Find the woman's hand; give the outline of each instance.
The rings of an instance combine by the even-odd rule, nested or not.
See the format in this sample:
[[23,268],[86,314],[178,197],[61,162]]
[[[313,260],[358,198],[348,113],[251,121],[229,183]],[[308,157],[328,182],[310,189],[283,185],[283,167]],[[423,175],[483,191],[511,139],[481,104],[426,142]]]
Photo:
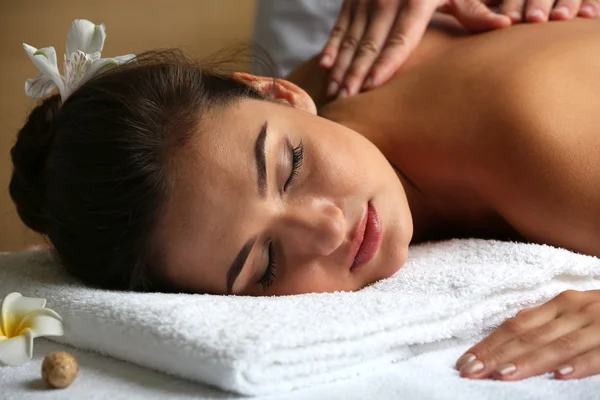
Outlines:
[[595,18],[599,16],[600,12],[600,0],[549,0],[509,0],[499,1],[488,2],[494,5],[501,5],[502,14],[509,16],[513,22],[545,22],[549,20],[568,20],[577,17]]
[[511,25],[510,18],[492,12],[479,0],[344,0],[342,8],[329,40],[322,52],[320,64],[323,68],[331,68],[330,81],[327,92],[329,97],[343,97],[356,94],[362,89],[368,90],[378,86],[387,81],[407,58],[420,41],[436,9],[445,6],[446,11],[454,15],[467,27],[474,30],[481,30],[506,27]]
[[549,372],[554,372],[557,379],[567,379],[582,378],[600,373],[600,290],[584,291],[565,291],[550,301],[538,307],[523,310],[513,318],[505,322],[487,338],[473,347],[458,360],[456,366],[461,376],[475,379],[492,378],[510,381],[522,379]]
[[[511,26],[512,22],[526,21],[531,22],[542,22],[551,19],[570,19],[576,16],[595,17],[600,13],[600,0],[501,0],[344,0],[342,8],[329,40],[322,51],[320,64],[323,68],[331,69],[327,93],[329,97],[343,97],[356,94],[362,90],[370,90],[387,81],[398,69],[419,43],[436,9],[451,14],[466,28],[472,31],[483,31]],[[492,12],[487,6],[501,6],[501,14]]]

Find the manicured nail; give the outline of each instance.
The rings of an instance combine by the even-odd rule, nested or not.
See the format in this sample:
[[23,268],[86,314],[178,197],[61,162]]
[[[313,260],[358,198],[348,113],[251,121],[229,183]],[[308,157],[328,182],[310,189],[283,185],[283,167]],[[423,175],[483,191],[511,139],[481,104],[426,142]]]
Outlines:
[[512,364],[506,364],[502,366],[496,369],[496,370],[500,375],[505,376],[514,373],[517,369],[516,365]]
[[476,356],[470,353],[466,353],[458,359],[456,363],[456,369],[460,370],[463,366],[475,360]]
[[557,371],[560,375],[567,375],[573,372],[574,370],[575,369],[571,366],[569,365],[565,365],[558,368]]
[[364,89],[369,89],[371,88],[373,83],[373,79],[370,77],[368,77],[364,83],[363,86]]
[[320,61],[320,65],[323,67],[330,67],[332,62],[332,59],[330,55],[327,54],[323,56]]
[[333,81],[331,81],[328,86],[327,91],[327,95],[328,97],[332,97],[337,93],[339,88],[339,84],[337,82]]
[[522,15],[521,13],[516,11],[513,11],[508,14],[508,15],[510,19],[514,22],[520,22],[522,19]]
[[545,18],[545,14],[542,11],[538,9],[534,10],[533,10],[527,13],[527,17],[530,19],[538,19],[542,20]]
[[[588,17],[594,17],[595,15],[595,9],[591,6],[589,5],[585,5],[581,7],[580,12],[581,13]],[[599,13],[598,15],[600,15]]]
[[480,361],[473,361],[463,366],[460,371],[465,374],[469,375],[480,371],[484,369],[484,364]]
[[556,7],[553,11],[554,14],[558,14],[562,17],[564,18],[568,18],[569,16],[569,10],[567,7],[563,6]]
[[338,94],[338,98],[344,98],[348,96],[348,92],[346,88],[344,88],[340,90]]

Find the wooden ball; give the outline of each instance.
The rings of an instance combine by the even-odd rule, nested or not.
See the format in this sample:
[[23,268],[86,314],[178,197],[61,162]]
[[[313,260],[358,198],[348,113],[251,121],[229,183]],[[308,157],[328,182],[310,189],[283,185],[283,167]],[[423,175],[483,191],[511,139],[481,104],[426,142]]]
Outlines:
[[44,359],[42,366],[42,378],[46,383],[55,388],[65,388],[71,384],[75,379],[78,373],[78,364],[76,359],[68,353],[64,352],[53,352]]

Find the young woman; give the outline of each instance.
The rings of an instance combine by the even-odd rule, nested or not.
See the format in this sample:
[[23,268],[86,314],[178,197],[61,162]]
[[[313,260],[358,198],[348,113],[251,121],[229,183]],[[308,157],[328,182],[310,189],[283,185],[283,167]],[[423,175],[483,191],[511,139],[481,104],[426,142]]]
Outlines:
[[[51,96],[33,110],[12,151],[14,172],[9,189],[22,219],[29,227],[47,235],[66,269],[85,282],[106,288],[248,295],[275,295],[357,289],[398,272],[406,259],[410,243],[454,237],[480,237],[545,243],[592,255],[600,255],[600,167],[596,153],[600,146],[600,79],[600,23],[594,19],[537,25],[526,25],[475,36],[462,36],[458,30],[432,29],[409,60],[390,82],[371,92],[327,104],[323,96],[326,76],[319,76],[315,61],[306,64],[290,77],[307,91],[290,82],[241,74],[222,76],[200,68],[174,53],[150,54],[89,80],[62,104],[58,95]],[[519,329],[533,329],[557,317],[550,310],[584,310],[577,321],[561,322],[557,338],[573,331],[582,337],[600,338],[599,293],[594,291],[577,295],[570,294],[529,313],[536,318],[519,319]],[[501,361],[532,347],[518,346],[496,358],[485,343],[466,356],[472,377],[488,377]],[[594,350],[592,367],[577,369],[576,378],[600,372],[600,344],[581,339],[577,342]],[[512,374],[514,380],[557,366],[548,358]],[[516,332],[511,324],[489,340],[501,343]],[[477,363],[487,357],[492,359],[481,369]]]

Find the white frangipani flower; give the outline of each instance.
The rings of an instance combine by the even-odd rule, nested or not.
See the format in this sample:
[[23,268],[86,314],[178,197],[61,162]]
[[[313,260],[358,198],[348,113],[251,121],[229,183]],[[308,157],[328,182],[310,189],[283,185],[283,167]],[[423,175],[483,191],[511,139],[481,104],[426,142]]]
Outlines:
[[64,332],[62,318],[53,310],[44,308],[46,303],[46,299],[25,297],[19,293],[14,292],[7,295],[3,301],[0,318],[0,364],[13,365],[20,365],[32,358],[33,350],[33,341],[36,337],[47,336],[62,336]]
[[38,76],[27,80],[25,84],[25,93],[35,99],[42,98],[58,87],[63,102],[76,90],[100,71],[108,67],[124,63],[133,59],[135,55],[131,54],[112,58],[100,58],[106,36],[104,24],[98,25],[86,20],[75,20],[72,25],[67,37],[66,50],[63,65],[63,77],[58,70],[56,52],[54,47],[47,47],[38,49],[23,43],[25,51],[34,64],[41,72]]

